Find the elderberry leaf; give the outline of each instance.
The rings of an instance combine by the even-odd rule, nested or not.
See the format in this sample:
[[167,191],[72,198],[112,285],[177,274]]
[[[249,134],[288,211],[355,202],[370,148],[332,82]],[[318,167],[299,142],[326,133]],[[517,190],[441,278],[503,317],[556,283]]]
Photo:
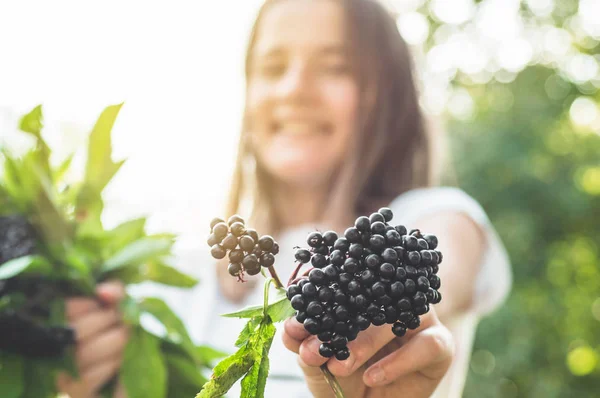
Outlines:
[[169,237],[162,238],[154,237],[144,237],[128,245],[112,257],[106,261],[102,267],[102,272],[106,273],[112,271],[125,267],[139,265],[157,256],[168,254],[173,246],[173,239]]
[[245,326],[242,330],[238,338],[235,343],[235,347],[240,347],[246,344],[257,328],[262,321],[263,317],[261,316],[257,316],[248,321]]
[[[277,298],[267,306],[267,313],[273,322],[279,322],[285,320],[293,315],[295,312],[291,306],[290,301],[285,297],[285,293],[280,293],[278,290]],[[225,317],[248,318],[262,317],[264,308],[262,306],[251,306],[237,312],[225,314],[221,315]]]
[[210,398],[222,396],[233,386],[233,384],[248,372],[252,366],[254,361],[254,352],[246,345],[233,354],[223,360],[214,368],[213,373],[209,381],[203,386],[201,391],[196,396],[196,398]]
[[259,331],[256,335],[252,337],[250,343],[255,354],[255,359],[251,369],[242,381],[241,385],[242,389],[241,394],[241,398],[260,398],[264,397],[264,392],[269,370],[269,359],[268,355],[276,330],[275,326],[268,320],[264,320],[261,324]]
[[0,270],[0,280],[12,278],[13,277],[26,272],[32,272],[48,274],[52,273],[52,268],[46,259],[40,256],[34,255],[29,255],[13,259],[1,265]]
[[167,385],[167,371],[164,359],[160,349],[160,339],[144,330],[140,326],[132,328],[132,334],[125,349],[123,361],[120,372],[120,376],[123,382],[128,397],[161,398],[166,397]]

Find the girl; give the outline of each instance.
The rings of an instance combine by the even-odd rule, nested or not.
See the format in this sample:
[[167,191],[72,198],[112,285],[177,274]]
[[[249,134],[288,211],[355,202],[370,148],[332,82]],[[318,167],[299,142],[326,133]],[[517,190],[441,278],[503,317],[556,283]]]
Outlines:
[[[509,265],[504,249],[481,207],[460,189],[435,187],[439,154],[433,151],[433,139],[420,112],[409,50],[399,34],[394,19],[374,0],[268,0],[260,10],[250,39],[246,61],[247,92],[244,122],[227,214],[251,215],[247,224],[276,237],[281,248],[276,267],[285,280],[294,268],[292,246],[304,246],[306,234],[313,229],[342,231],[357,217],[387,205],[394,211],[395,221],[437,235],[445,258],[440,267],[443,301],[424,317],[421,328],[401,339],[393,336],[388,325],[370,328],[349,344],[351,355],[347,361],[328,360],[327,364],[349,397],[426,397],[434,393],[440,397],[460,397],[467,372],[473,338],[479,318],[500,304],[510,287]],[[198,341],[229,351],[245,321],[218,316],[262,301],[262,288],[253,280],[241,285],[227,273],[227,265],[219,262],[215,272],[204,276],[200,287],[182,301],[181,313]],[[281,326],[282,338],[274,341],[271,353],[271,373],[266,392],[267,397],[306,397],[310,392],[317,397],[332,396],[317,367],[327,361],[318,355],[318,343],[293,319]],[[95,357],[91,347],[83,345],[79,354],[83,358]],[[190,303],[202,303],[202,310],[190,311]],[[97,331],[88,335],[102,336],[108,332]],[[239,395],[235,387],[230,396]]]

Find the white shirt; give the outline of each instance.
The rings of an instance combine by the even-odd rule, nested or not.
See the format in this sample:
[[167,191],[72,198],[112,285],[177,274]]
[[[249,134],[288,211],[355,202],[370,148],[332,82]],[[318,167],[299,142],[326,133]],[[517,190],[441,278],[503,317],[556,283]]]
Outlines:
[[[464,316],[446,320],[446,325],[453,334],[456,345],[456,355],[451,368],[436,391],[434,397],[460,397],[466,380],[475,331],[480,318],[500,306],[509,293],[512,280],[509,259],[503,246],[488,218],[479,204],[464,192],[455,188],[444,187],[412,190],[397,197],[389,206],[394,212],[393,224],[404,224],[410,229],[416,220],[428,215],[445,211],[454,211],[464,213],[477,223],[485,234],[487,246],[482,260],[474,291],[474,306]],[[214,270],[214,263],[203,241],[193,247],[180,247],[177,254],[179,268],[183,271],[198,276],[201,282],[195,289],[187,290],[150,286],[139,286],[132,289],[133,294],[158,296],[164,298],[185,322],[192,337],[199,344],[207,344],[229,353],[235,352],[234,342],[247,320],[219,317],[220,314],[236,311],[244,307],[262,303],[263,285],[259,282],[241,304],[232,304],[220,293]],[[278,332],[271,347],[270,362],[271,370],[265,393],[265,397],[309,397],[310,393],[303,382],[302,373],[296,361],[296,355],[284,347],[281,338],[282,324],[278,324]],[[283,232],[278,240],[280,247],[275,266],[284,284],[295,267],[293,246],[306,246],[305,240],[308,233],[316,229],[323,231],[327,230],[326,226],[306,225]],[[238,397],[240,389],[239,381],[227,396]]]

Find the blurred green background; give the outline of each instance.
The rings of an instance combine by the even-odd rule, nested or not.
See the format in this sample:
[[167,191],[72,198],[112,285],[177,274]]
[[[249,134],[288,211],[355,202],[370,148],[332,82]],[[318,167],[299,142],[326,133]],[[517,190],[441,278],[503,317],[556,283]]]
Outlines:
[[[417,9],[400,16],[399,25],[402,31],[402,18],[418,27],[421,14],[429,27],[425,39],[413,41],[422,51],[418,69],[427,73],[432,69],[444,77],[448,98],[439,112],[449,116],[449,141],[451,148],[453,169],[446,182],[458,184],[482,204],[506,245],[513,265],[514,281],[512,293],[504,307],[480,323],[464,397],[598,397],[600,393],[600,75],[600,2],[557,1],[515,1],[448,2],[459,8],[461,3],[470,4],[461,18],[432,1],[420,5]],[[495,48],[484,32],[490,22],[501,26],[503,36]],[[454,50],[456,62],[430,64],[432,55]],[[506,24],[516,24],[518,28],[512,31]],[[486,18],[486,13],[496,16],[497,20]],[[503,12],[512,7],[509,18]],[[428,91],[425,75],[425,96]]]

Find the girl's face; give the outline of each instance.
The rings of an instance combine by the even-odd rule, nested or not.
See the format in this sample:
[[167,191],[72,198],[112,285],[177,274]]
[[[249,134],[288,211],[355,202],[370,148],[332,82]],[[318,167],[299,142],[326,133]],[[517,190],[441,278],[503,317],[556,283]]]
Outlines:
[[354,127],[358,104],[358,88],[352,73],[345,38],[345,23],[342,7],[335,1],[311,0],[301,1],[283,0],[272,5],[267,9],[260,23],[256,40],[251,56],[247,97],[248,132],[258,161],[270,174],[283,183],[305,187],[323,185],[340,164],[346,152]]

